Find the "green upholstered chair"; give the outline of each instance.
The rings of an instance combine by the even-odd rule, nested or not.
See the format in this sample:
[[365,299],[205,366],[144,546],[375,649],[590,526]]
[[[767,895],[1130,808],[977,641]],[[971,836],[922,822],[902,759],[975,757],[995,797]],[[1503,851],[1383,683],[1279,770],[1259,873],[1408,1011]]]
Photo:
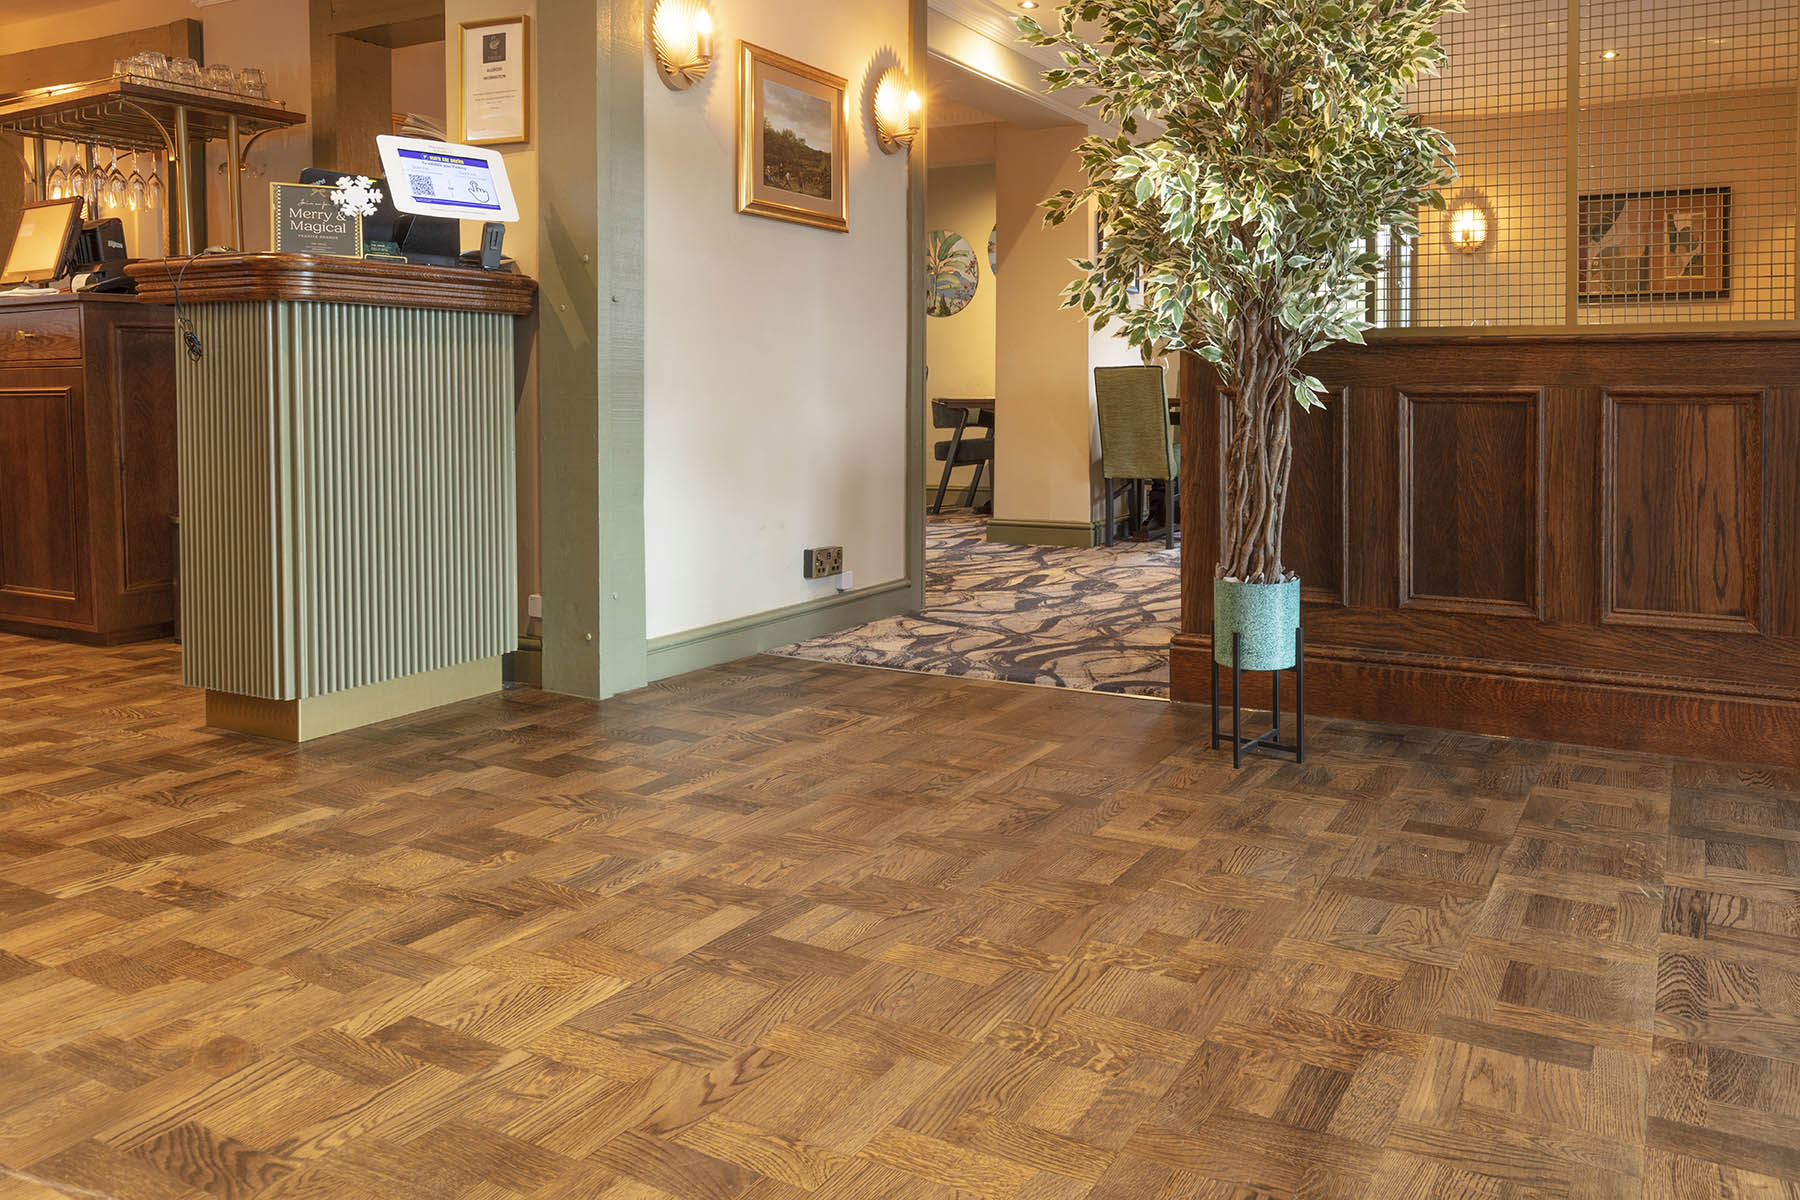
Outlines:
[[1166,544],[1173,548],[1179,495],[1179,456],[1172,430],[1162,368],[1153,366],[1095,367],[1094,374],[1099,421],[1105,500],[1106,544],[1113,545],[1115,534],[1114,502],[1122,483],[1131,489],[1134,514],[1137,507],[1137,489],[1140,481],[1160,481],[1166,489],[1168,519]]

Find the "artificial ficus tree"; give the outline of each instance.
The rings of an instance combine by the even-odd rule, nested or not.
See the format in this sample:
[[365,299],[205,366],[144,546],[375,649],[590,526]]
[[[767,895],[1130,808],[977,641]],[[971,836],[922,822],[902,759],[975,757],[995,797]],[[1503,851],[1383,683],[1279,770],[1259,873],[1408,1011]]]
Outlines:
[[1064,295],[1101,329],[1113,320],[1146,356],[1189,350],[1216,364],[1231,405],[1221,577],[1251,583],[1281,583],[1290,577],[1280,556],[1292,461],[1291,410],[1321,405],[1324,386],[1301,369],[1304,356],[1340,340],[1360,341],[1369,324],[1368,290],[1381,266],[1373,247],[1381,229],[1411,237],[1422,205],[1443,208],[1442,188],[1453,176],[1450,142],[1407,112],[1408,85],[1443,60],[1434,28],[1461,0],[1067,0],[1051,29],[1026,16],[1017,23],[1027,42],[1058,49],[1066,66],[1046,73],[1049,89],[1082,88],[1118,135],[1085,138],[1080,152],[1089,183],[1046,200],[1047,219],[1055,225],[1094,210],[1103,236],[1096,257],[1075,262],[1081,274]]

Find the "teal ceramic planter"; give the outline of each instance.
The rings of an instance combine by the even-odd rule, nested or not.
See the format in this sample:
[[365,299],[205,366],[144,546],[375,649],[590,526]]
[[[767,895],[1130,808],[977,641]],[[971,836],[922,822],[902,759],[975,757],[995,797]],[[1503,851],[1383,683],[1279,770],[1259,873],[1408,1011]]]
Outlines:
[[1253,584],[1214,579],[1214,660],[1224,667],[1233,666],[1233,634],[1239,635],[1240,667],[1247,671],[1290,670],[1295,664],[1296,636],[1300,621],[1300,583],[1297,578],[1281,584]]

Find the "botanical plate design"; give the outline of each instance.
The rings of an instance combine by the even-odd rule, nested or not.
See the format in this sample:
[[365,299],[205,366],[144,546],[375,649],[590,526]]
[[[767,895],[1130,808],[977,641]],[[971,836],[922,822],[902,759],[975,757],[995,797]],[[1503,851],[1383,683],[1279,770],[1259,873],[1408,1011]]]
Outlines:
[[961,312],[972,300],[978,288],[979,276],[975,252],[966,238],[952,231],[935,230],[930,233],[928,243],[928,281],[927,312],[930,317],[949,317]]

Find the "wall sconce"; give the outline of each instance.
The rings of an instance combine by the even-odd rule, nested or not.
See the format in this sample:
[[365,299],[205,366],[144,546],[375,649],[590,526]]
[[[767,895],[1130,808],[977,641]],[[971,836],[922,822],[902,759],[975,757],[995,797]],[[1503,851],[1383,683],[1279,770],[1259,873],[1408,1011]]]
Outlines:
[[1465,197],[1453,203],[1446,217],[1446,237],[1452,247],[1463,254],[1475,254],[1486,247],[1491,237],[1493,222],[1492,214],[1486,205],[1474,197]]
[[879,79],[873,97],[873,116],[880,148],[890,155],[910,147],[917,135],[923,102],[918,92],[912,88],[905,74],[896,66],[891,66]]
[[655,0],[649,15],[649,31],[652,50],[662,81],[673,90],[685,90],[705,76],[713,59],[713,22],[703,0]]

